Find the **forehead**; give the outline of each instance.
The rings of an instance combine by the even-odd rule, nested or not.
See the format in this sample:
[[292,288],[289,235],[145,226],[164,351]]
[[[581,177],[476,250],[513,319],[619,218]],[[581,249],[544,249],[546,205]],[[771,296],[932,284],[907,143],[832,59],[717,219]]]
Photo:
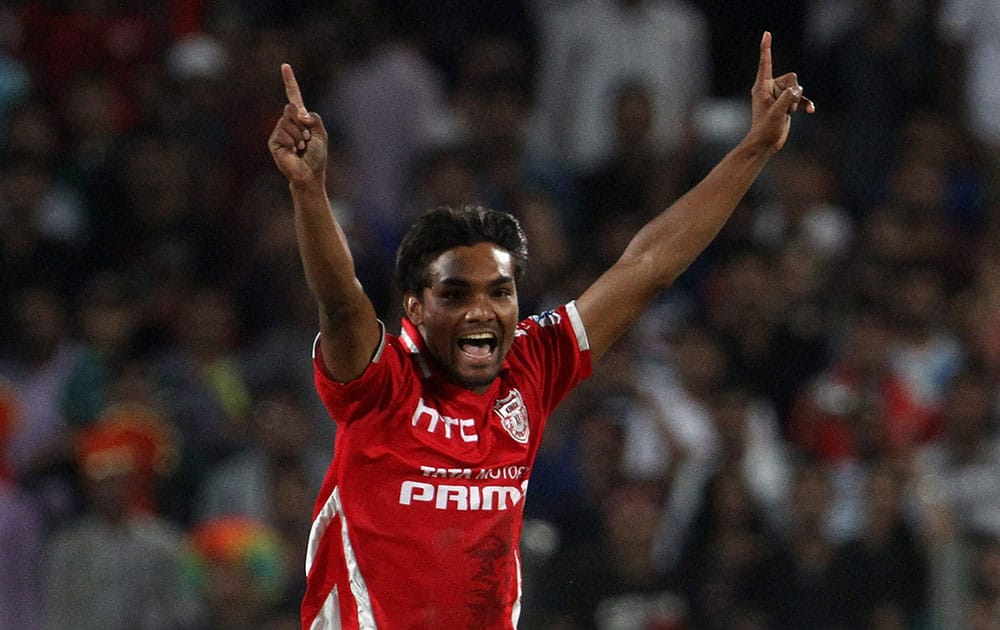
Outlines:
[[508,251],[492,243],[482,242],[471,246],[459,246],[447,250],[431,261],[427,268],[427,275],[431,285],[443,282],[460,280],[464,282],[488,282],[502,277],[514,279],[514,270],[512,256]]

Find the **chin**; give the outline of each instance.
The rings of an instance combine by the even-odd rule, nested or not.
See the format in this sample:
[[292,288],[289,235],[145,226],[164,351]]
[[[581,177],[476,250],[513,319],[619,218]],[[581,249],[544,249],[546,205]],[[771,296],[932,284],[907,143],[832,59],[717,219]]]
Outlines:
[[452,378],[460,385],[469,389],[484,388],[489,386],[497,377],[499,373],[499,368],[492,368],[487,371],[463,372],[452,372]]
[[460,377],[460,383],[467,388],[479,388],[488,387],[496,378],[499,373],[495,371],[487,375],[478,374],[474,376],[467,375]]

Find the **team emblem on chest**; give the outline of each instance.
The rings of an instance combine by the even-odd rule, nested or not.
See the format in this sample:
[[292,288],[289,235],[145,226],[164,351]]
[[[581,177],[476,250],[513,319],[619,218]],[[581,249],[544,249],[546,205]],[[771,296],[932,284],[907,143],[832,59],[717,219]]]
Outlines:
[[528,413],[520,393],[517,389],[511,389],[508,395],[496,401],[494,405],[494,412],[499,417],[502,426],[506,431],[516,442],[524,444],[528,442],[530,430],[529,431]]

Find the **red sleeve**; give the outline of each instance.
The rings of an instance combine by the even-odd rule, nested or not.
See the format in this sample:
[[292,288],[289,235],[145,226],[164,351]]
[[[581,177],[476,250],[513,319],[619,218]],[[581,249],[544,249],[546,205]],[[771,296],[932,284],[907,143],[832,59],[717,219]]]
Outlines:
[[520,323],[510,359],[511,365],[521,369],[533,379],[540,396],[542,411],[546,417],[565,398],[572,389],[591,374],[591,355],[585,330],[574,301],[560,307],[526,319]]
[[396,385],[403,376],[400,368],[400,350],[386,333],[385,326],[380,323],[382,337],[379,346],[365,370],[358,378],[348,382],[338,382],[329,377],[324,366],[319,344],[321,336],[317,335],[313,348],[314,381],[317,392],[333,420],[339,424],[390,409],[394,404],[391,399],[393,392],[401,391]]

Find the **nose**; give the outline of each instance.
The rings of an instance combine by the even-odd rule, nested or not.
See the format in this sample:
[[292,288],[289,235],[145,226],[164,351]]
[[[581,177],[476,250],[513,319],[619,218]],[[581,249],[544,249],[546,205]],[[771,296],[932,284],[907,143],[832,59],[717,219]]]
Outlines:
[[489,295],[477,293],[470,303],[464,319],[468,322],[477,322],[490,321],[495,318],[495,313],[490,300]]

